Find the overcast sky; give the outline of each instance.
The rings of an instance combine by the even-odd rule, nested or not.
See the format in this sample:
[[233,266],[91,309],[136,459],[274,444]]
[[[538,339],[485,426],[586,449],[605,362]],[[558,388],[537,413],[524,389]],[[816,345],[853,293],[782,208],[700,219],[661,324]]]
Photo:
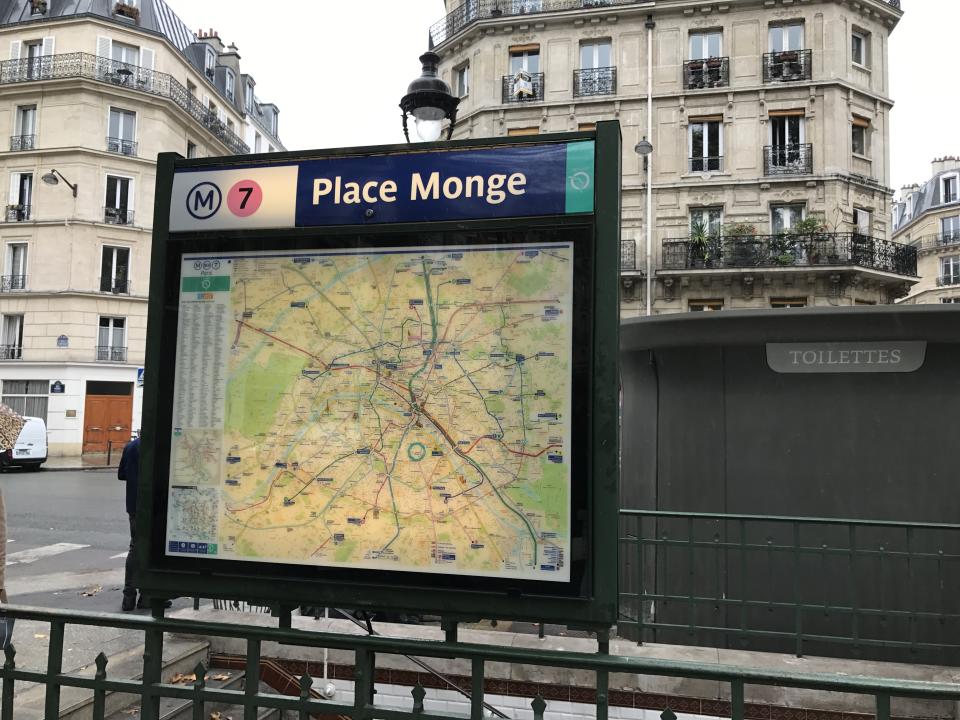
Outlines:
[[[167,0],[193,30],[214,28],[226,44],[237,43],[244,68],[256,77],[260,99],[279,105],[281,138],[289,149],[301,149],[403,142],[398,104],[408,83],[419,74],[418,55],[426,49],[428,27],[444,15],[443,0],[309,0],[286,9],[283,0],[266,4],[249,0]],[[958,60],[957,29],[960,25],[960,0],[901,0],[906,14],[892,35],[890,48],[891,94],[896,103],[892,116],[891,144],[892,170],[891,185],[897,189],[909,182],[922,182],[930,176],[930,161],[936,156],[960,154],[960,82],[954,69]]]

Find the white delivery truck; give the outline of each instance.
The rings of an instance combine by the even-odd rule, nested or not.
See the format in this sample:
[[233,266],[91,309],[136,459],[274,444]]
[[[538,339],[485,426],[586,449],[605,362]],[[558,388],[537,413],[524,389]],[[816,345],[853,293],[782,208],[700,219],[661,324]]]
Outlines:
[[5,450],[0,454],[0,467],[20,467],[31,470],[38,470],[47,459],[47,430],[43,418],[23,416],[25,422],[17,438],[13,448]]

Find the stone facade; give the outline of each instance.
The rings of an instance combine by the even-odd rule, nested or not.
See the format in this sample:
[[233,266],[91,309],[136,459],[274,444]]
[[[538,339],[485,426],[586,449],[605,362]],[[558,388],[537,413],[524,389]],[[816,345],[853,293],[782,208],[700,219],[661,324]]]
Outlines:
[[[44,415],[48,423],[50,455],[76,455],[83,451],[105,449],[108,438],[119,445],[140,427],[150,254],[157,153],[172,151],[204,158],[250,151],[243,138],[253,123],[244,104],[240,71],[225,74],[225,65],[240,60],[234,49],[226,50],[214,34],[201,40],[188,31],[160,0],[139,3],[134,17],[85,13],[31,14],[28,0],[0,19],[0,45],[9,59],[0,64],[0,122],[11,142],[0,151],[0,185],[9,195],[0,223],[3,268],[0,289],[0,375],[4,398],[25,413]],[[91,417],[91,395],[128,395],[130,407],[107,419],[110,429]],[[214,47],[212,73],[203,66],[207,46]],[[227,77],[235,82],[233,92],[227,92]],[[275,137],[269,147],[283,149]]]
[[893,209],[893,239],[911,245],[918,250],[918,272],[921,279],[902,302],[914,304],[947,303],[960,303],[960,158],[946,157],[932,161],[932,177],[921,186],[915,185],[904,187]]
[[[709,3],[673,0],[655,4],[610,0],[598,3],[556,0],[447,0],[447,17],[431,29],[444,79],[462,96],[454,139],[585,130],[601,119],[618,119],[623,133],[622,315],[644,315],[645,179],[643,160],[633,149],[644,136],[652,142],[654,312],[696,309],[889,303],[905,294],[915,280],[912,249],[890,244],[888,37],[902,14],[895,4],[882,0],[849,3],[838,0],[741,0]],[[519,99],[513,92],[518,69],[530,73],[534,95]],[[804,217],[821,219],[815,236],[784,232]],[[647,125],[647,56],[652,53],[653,128]],[[690,234],[696,218],[707,225],[709,240]],[[647,21],[653,21],[652,46],[648,40]]]

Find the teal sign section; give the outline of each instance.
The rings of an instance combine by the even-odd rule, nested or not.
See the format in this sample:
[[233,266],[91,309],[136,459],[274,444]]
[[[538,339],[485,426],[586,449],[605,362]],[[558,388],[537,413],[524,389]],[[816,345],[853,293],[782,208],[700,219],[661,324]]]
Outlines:
[[592,141],[567,144],[566,154],[566,173],[565,210],[566,214],[594,212],[594,185],[595,145]]

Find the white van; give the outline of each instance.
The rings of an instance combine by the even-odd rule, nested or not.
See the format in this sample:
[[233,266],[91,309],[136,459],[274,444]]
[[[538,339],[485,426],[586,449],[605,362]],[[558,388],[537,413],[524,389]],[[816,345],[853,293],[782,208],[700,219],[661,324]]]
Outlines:
[[35,417],[24,417],[25,423],[16,441],[14,448],[0,453],[0,464],[4,467],[18,466],[25,469],[38,470],[47,459],[47,430],[43,419]]

